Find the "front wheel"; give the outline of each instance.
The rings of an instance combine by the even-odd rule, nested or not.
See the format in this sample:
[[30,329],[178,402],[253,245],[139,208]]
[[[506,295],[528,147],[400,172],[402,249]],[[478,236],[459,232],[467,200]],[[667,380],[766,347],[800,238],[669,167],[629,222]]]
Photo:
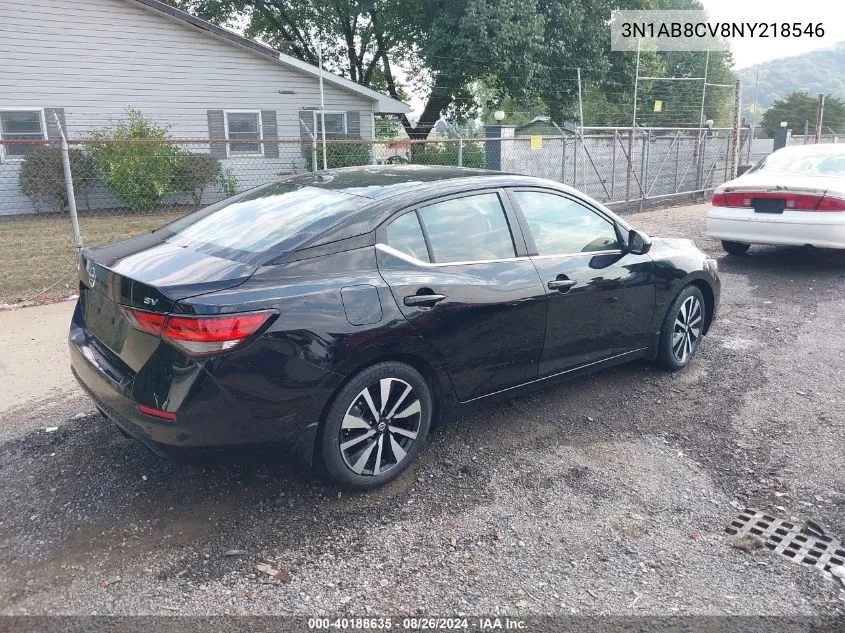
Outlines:
[[738,242],[722,240],[722,245],[723,249],[730,255],[743,255],[749,250],[750,244]]
[[694,284],[684,288],[672,303],[667,311],[661,331],[660,344],[657,360],[658,364],[669,370],[677,370],[686,366],[694,356],[700,344],[703,333],[706,316],[706,306],[701,292]]
[[344,488],[362,490],[376,488],[389,482],[405,470],[422,449],[429,430],[433,408],[431,390],[422,375],[410,365],[390,361],[376,364],[360,372],[338,393],[327,414],[322,432],[321,450],[326,473],[336,483]]

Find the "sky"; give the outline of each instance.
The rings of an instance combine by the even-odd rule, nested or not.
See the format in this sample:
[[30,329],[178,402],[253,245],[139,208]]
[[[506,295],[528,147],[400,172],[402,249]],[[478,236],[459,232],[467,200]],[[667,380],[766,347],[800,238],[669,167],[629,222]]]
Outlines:
[[803,36],[799,38],[733,38],[729,40],[734,56],[736,69],[746,68],[773,59],[798,55],[813,50],[829,47],[845,40],[845,6],[841,0],[803,0],[799,2],[779,0],[701,0],[710,17],[711,22],[791,23],[795,22],[816,24],[821,22],[825,32],[822,38]]

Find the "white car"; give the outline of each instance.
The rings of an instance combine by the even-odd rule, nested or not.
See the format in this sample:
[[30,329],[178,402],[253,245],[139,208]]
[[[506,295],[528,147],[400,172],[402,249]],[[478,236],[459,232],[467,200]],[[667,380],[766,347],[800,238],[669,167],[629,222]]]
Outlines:
[[743,175],[720,186],[715,191],[707,218],[707,234],[721,240],[724,249],[730,254],[737,255],[745,253],[751,244],[810,246],[824,248],[845,249],[845,144],[820,144],[786,147],[778,150],[759,162]]

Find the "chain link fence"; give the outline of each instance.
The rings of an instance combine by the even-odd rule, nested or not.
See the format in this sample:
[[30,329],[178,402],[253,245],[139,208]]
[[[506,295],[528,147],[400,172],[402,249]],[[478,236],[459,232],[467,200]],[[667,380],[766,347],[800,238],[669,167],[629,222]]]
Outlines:
[[744,145],[749,136],[744,129],[735,147],[734,131],[729,128],[710,129],[668,128],[585,128],[584,133],[574,133],[570,136],[512,138],[494,142],[501,145],[501,170],[533,175],[569,184],[597,200],[618,210],[641,208],[650,203],[686,199],[697,194],[704,194],[732,177],[734,152],[738,150],[738,160],[742,159]]
[[[454,138],[420,141],[403,138],[376,140],[329,139],[325,146],[325,161],[328,169],[360,165],[448,165],[494,169],[566,182],[604,203],[621,209],[703,193],[731,177],[733,140],[730,129],[661,129],[587,128],[581,133],[566,133],[558,137]],[[155,139],[112,140],[96,139],[68,140],[68,158],[81,237],[86,248],[137,236],[230,195],[295,174],[323,167],[323,147],[320,139],[296,139],[228,141]],[[75,255],[61,147],[58,142],[0,140],[0,239],[4,246],[0,260],[0,304],[21,303],[36,297],[55,299],[75,293]]]

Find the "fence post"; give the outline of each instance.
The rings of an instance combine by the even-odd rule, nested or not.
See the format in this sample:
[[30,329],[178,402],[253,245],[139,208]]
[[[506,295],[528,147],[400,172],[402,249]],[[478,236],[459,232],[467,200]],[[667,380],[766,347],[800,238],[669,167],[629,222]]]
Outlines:
[[463,164],[463,141],[462,137],[459,137],[457,147],[457,166],[462,168]]
[[77,252],[77,260],[78,262],[83,246],[83,242],[78,221],[74,189],[69,154],[69,148],[66,137],[57,113],[53,111],[53,116],[61,137],[61,143],[60,143],[63,167],[63,172],[68,200],[68,204],[72,233],[74,247]]
[[698,149],[698,159],[696,179],[696,188],[700,190],[702,187],[704,163],[704,156],[706,148],[706,138],[707,132],[703,121],[702,120],[699,134],[697,151]]
[[626,159],[627,161],[626,184],[626,191],[625,198],[626,202],[630,202],[630,192],[632,175],[633,165],[633,145],[634,129],[632,126],[628,136],[628,150]]
[[614,201],[615,195],[615,187],[616,165],[616,144],[617,140],[618,130],[614,129],[612,141],[612,157],[611,178],[611,182],[610,201]]
[[644,189],[646,172],[648,140],[648,132],[644,130],[642,135],[643,141],[641,152],[641,157],[640,192],[640,203],[639,207],[641,211],[643,211],[646,194],[646,190]]
[[561,167],[561,171],[560,182],[565,183],[566,179],[565,173],[566,159],[566,137],[562,132],[561,137],[562,146]]

